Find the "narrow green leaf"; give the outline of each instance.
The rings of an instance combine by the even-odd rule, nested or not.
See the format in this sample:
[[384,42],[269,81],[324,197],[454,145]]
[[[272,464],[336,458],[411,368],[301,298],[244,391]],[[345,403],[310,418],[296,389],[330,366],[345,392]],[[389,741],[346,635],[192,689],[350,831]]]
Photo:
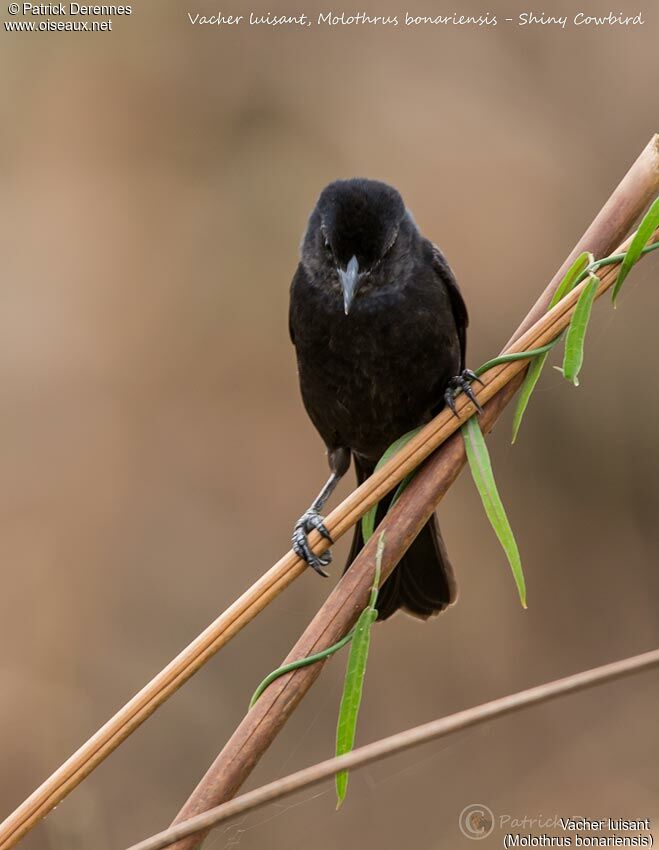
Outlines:
[[522,607],[526,609],[526,589],[522,566],[518,548],[502,502],[497,489],[486,444],[476,416],[472,416],[461,428],[471,473],[479,493],[487,516],[507,556],[517,588]]
[[540,377],[548,356],[548,351],[533,360],[529,366],[522,385],[513,418],[512,437],[512,443],[514,444],[517,438],[521,423],[532,393]]
[[631,269],[640,257],[654,232],[659,226],[659,198],[656,198],[641,222],[621,264],[619,272],[612,293],[612,300],[614,305],[621,289],[623,282]]
[[[339,715],[336,737],[336,756],[353,750],[357,718],[361,700],[365,667],[370,641],[370,629],[377,615],[368,607],[361,614],[356,625],[350,651]],[[337,809],[343,802],[347,793],[348,771],[342,771],[336,775]]]
[[[521,388],[513,419],[512,438],[512,444],[516,442],[521,423],[532,394],[544,368],[548,355],[546,353],[536,357],[530,365]],[[592,253],[584,252],[575,259],[557,288],[550,302],[548,310],[552,308],[575,287],[586,270],[594,260]]]
[[[422,429],[416,428],[403,435],[390,445],[378,462],[375,468],[376,472],[379,469],[418,433]],[[362,535],[365,544],[374,533],[377,510],[379,503],[377,503],[363,516],[361,521]],[[399,488],[401,493],[405,485],[401,482]],[[397,489],[397,495],[401,495]]]
[[[371,628],[377,617],[377,611],[375,607],[380,578],[382,557],[384,546],[384,532],[378,540],[375,562],[375,575],[368,606],[361,613],[355,626],[348,661],[336,732],[336,756],[346,753],[353,749],[358,715],[362,696],[363,684],[370,642]],[[335,780],[337,797],[337,809],[341,806],[346,796],[348,780],[348,771],[343,771],[336,774]]]
[[584,355],[584,342],[594,300],[600,281],[596,275],[591,272],[589,281],[584,287],[579,297],[567,332],[562,372],[565,378],[576,386],[579,385],[578,375],[583,363]]
[[585,270],[595,260],[591,252],[584,252],[576,258],[556,290],[550,302],[549,309],[553,308],[560,300],[572,290]]

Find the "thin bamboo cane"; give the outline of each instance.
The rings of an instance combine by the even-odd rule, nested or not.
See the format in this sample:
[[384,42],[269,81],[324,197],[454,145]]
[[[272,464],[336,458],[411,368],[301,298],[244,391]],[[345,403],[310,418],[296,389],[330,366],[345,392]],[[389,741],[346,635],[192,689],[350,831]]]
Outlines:
[[631,228],[640,211],[635,215],[638,202],[642,202],[641,209],[648,205],[659,188],[657,184],[659,161],[659,134],[655,134],[650,140],[633,165],[559,269],[553,279],[540,296],[527,316],[505,346],[510,345],[533,324],[535,320],[547,310],[556,287],[556,283],[562,279],[572,263],[586,249],[598,257],[609,254],[614,245],[621,243]]
[[[9,850],[28,832],[189,678],[296,578],[306,570],[305,566],[290,550],[143,688],[74,753],[0,825],[0,850]],[[572,253],[587,249],[602,257],[623,237],[659,187],[659,136],[654,136],[606,203],[606,217],[601,213]],[[356,490],[327,517],[326,524],[336,540],[424,458],[428,456],[459,423],[454,419],[452,428],[442,434],[425,431],[400,452],[384,467]],[[310,539],[317,553],[323,551],[326,544],[315,531]],[[534,319],[540,313],[536,304]]]
[[127,850],[162,850],[183,838],[215,827],[221,823],[320,783],[344,770],[352,770],[405,751],[424,743],[441,738],[505,715],[643,671],[659,665],[659,648],[651,651],[584,671],[509,695],[403,731],[363,746],[343,755],[328,759],[262,786],[169,828],[132,846]]

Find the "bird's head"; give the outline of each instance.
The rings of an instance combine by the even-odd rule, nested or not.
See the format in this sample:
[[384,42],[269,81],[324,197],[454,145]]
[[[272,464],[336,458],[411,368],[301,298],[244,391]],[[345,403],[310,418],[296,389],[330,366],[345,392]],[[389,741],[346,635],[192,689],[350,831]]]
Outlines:
[[382,182],[364,179],[336,180],[324,189],[311,216],[302,244],[302,263],[315,279],[338,281],[342,290],[344,309],[347,316],[361,283],[374,274],[396,243],[406,211],[402,198],[394,188]]

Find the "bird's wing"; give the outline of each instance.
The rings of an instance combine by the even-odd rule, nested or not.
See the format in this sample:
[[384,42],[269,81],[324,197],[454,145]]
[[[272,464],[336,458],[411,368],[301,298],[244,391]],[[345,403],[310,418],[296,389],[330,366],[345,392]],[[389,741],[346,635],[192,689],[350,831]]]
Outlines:
[[432,243],[432,259],[433,265],[440,278],[445,285],[449,296],[458,336],[461,354],[461,371],[466,365],[466,331],[469,322],[468,311],[457,282],[453,273],[443,254],[437,246]]
[[294,317],[296,289],[299,291],[299,287],[303,284],[305,275],[301,262],[297,268],[292,280],[290,288],[289,319],[289,333],[291,341],[295,346]]
[[291,309],[289,307],[289,335],[292,343],[295,345],[295,340],[294,331],[292,323],[291,313]]

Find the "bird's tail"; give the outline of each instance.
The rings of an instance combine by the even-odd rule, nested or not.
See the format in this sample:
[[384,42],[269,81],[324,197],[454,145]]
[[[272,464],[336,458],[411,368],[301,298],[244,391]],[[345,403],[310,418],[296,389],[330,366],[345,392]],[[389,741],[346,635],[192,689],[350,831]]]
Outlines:
[[[425,619],[442,611],[457,599],[457,590],[453,572],[435,515],[433,514],[406,552],[393,572],[380,588],[377,599],[378,619],[384,621],[400,608],[417,617]],[[348,568],[364,545],[360,521],[355,527],[352,545],[346,566]],[[355,457],[357,477],[360,484],[372,473],[373,468]],[[391,499],[390,494],[379,503],[376,519],[376,526],[385,515]]]

